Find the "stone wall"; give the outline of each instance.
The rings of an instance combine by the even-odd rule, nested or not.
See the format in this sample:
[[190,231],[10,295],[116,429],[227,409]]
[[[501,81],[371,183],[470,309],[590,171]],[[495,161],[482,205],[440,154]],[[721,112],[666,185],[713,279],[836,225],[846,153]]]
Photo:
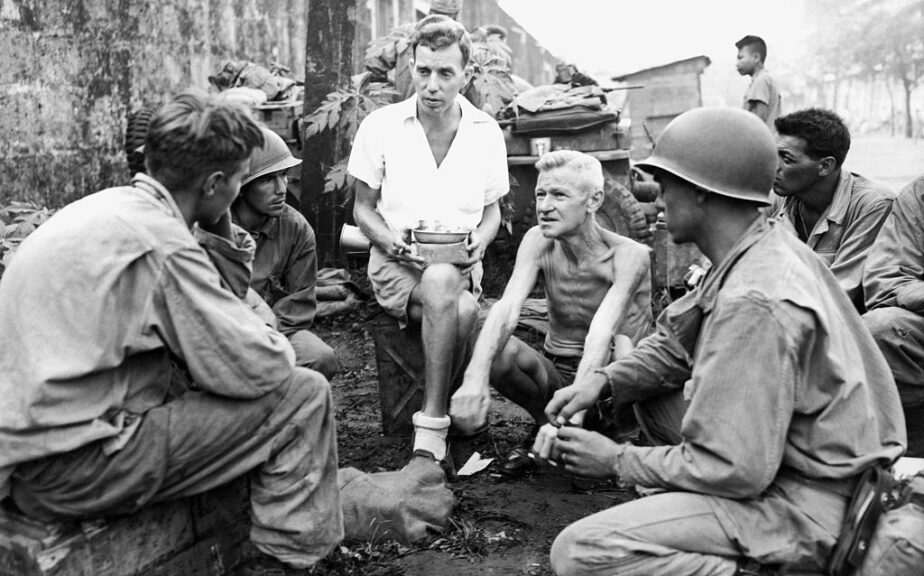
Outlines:
[[207,88],[207,76],[214,73],[225,59],[247,59],[264,65],[276,60],[291,69],[296,78],[304,78],[307,0],[0,0],[0,206],[12,200],[27,200],[55,208],[104,187],[121,184],[129,178],[123,144],[127,115],[143,106],[159,106],[173,94],[188,87]]

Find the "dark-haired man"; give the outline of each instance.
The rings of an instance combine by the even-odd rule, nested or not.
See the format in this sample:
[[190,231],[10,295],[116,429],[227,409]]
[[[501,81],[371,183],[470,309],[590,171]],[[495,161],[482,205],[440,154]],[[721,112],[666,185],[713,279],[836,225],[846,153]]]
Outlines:
[[[504,140],[497,123],[458,94],[473,73],[468,65],[471,49],[470,37],[462,25],[444,16],[429,16],[420,22],[411,45],[415,95],[405,101],[376,110],[363,121],[355,138],[348,169],[357,180],[354,220],[372,243],[368,272],[378,303],[404,326],[410,321],[422,323],[426,391],[423,409],[414,415],[414,453],[442,460],[446,453],[446,439],[450,422],[447,405],[453,367],[461,363],[460,353],[475,327],[482,272],[481,260],[500,223],[499,199],[509,191]],[[468,260],[459,265],[444,263],[428,265],[409,250],[408,233],[420,220],[437,221],[448,228],[469,230]]]
[[765,67],[767,55],[767,47],[765,41],[759,36],[747,35],[734,44],[738,48],[736,67],[739,74],[752,76],[752,80],[744,97],[744,108],[758,116],[772,129],[774,125],[774,121],[781,112],[781,97],[779,89],[772,77]]
[[776,196],[770,214],[803,241],[825,261],[859,312],[864,310],[862,287],[863,268],[871,246],[890,211],[894,195],[887,187],[842,168],[850,146],[850,132],[838,114],[826,109],[810,108],[778,118],[775,122],[777,133],[778,166],[773,186]]
[[185,93],[166,105],[152,120],[145,144],[147,174],[136,174],[131,186],[103,190],[66,207],[25,240],[0,282],[0,442],[0,481],[9,477],[10,496],[23,512],[39,519],[132,513],[147,504],[199,493],[251,472],[251,540],[267,556],[257,561],[306,568],[321,558],[342,538],[335,432],[328,382],[319,373],[294,366],[294,352],[284,336],[266,325],[241,299],[247,289],[248,271],[219,272],[207,251],[220,251],[225,264],[246,268],[253,255],[253,239],[231,223],[229,208],[248,169],[251,153],[265,141],[248,111],[205,94]]
[[864,272],[863,287],[868,310],[863,318],[887,360],[894,376],[905,414],[908,438],[908,457],[924,457],[924,232],[924,174],[915,179],[899,192],[893,203],[891,212],[869,252]]

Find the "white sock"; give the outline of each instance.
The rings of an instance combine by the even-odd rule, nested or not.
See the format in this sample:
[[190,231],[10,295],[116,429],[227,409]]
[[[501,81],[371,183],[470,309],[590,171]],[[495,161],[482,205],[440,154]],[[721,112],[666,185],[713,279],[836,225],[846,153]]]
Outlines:
[[414,450],[424,450],[433,454],[437,461],[443,460],[446,455],[446,440],[451,420],[449,416],[437,417],[429,417],[418,411],[412,416],[412,421],[415,428],[414,445]]

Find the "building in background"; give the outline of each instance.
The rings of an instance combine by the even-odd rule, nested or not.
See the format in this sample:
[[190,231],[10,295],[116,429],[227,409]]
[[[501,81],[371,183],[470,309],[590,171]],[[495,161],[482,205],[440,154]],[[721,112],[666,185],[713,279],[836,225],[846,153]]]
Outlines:
[[707,56],[701,55],[622,75],[613,77],[612,80],[627,90],[623,108],[623,117],[631,120],[632,159],[646,158],[651,152],[654,142],[668,123],[680,114],[690,109],[702,106],[701,74],[712,62]]

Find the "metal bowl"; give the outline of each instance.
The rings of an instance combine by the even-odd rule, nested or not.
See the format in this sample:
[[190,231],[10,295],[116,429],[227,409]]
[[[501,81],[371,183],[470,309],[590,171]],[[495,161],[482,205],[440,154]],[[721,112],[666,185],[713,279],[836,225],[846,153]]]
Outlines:
[[417,242],[427,244],[449,244],[461,242],[467,239],[469,232],[465,231],[441,232],[433,231],[412,230],[413,239]]

